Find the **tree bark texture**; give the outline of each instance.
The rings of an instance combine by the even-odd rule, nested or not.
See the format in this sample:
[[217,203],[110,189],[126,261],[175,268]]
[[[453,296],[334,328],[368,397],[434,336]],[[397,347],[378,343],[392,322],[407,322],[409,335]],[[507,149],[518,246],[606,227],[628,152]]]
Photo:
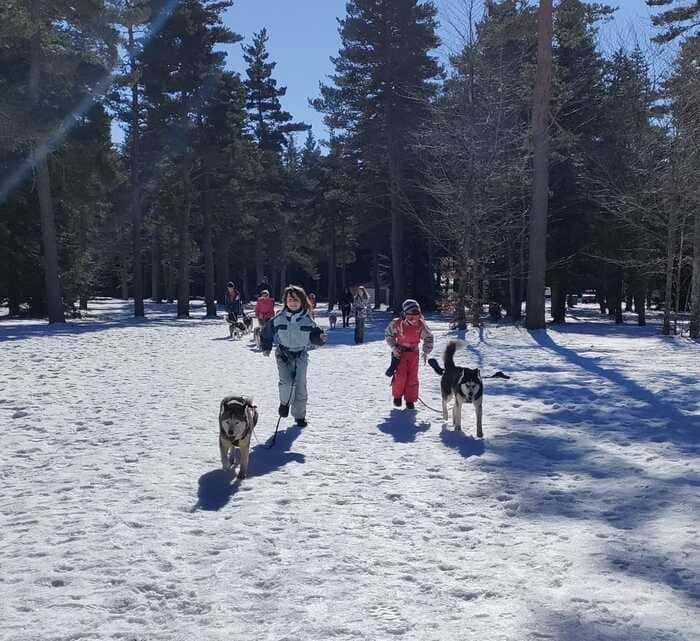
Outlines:
[[537,66],[532,118],[534,168],[533,191],[529,230],[529,259],[526,325],[528,329],[541,329],[545,327],[545,301],[544,297],[546,265],[546,244],[549,186],[549,138],[548,129],[552,66],[552,0],[540,0],[538,16],[538,41]]

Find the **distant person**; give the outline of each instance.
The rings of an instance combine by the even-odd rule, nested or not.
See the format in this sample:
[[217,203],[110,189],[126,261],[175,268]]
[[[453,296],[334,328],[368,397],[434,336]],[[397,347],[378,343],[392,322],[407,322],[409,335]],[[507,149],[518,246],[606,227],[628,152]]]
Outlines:
[[331,311],[330,311],[328,315],[329,319],[329,323],[330,329],[335,329],[337,321],[337,312],[333,310]]
[[280,417],[288,417],[290,409],[298,427],[306,427],[308,350],[314,346],[322,346],[328,339],[308,314],[308,298],[302,287],[288,286],[285,290],[283,298],[284,308],[262,328],[261,348],[265,356],[269,356],[274,342],[278,343],[275,354],[279,377],[278,384],[280,403],[278,412]]
[[236,322],[243,313],[243,307],[239,291],[238,291],[234,282],[230,280],[227,285],[227,289],[225,297],[225,306],[229,316],[229,320]]
[[255,316],[257,319],[260,327],[264,326],[266,322],[274,317],[274,300],[267,289],[261,290],[261,292],[256,302],[255,309]]
[[368,315],[369,303],[369,295],[364,286],[359,286],[353,301],[353,308],[355,323],[354,339],[356,344],[360,344],[364,342],[364,337],[365,323]]
[[312,292],[308,294],[308,304],[309,310],[308,308],[309,316],[313,319],[315,319],[315,311],[317,302],[315,293]]
[[349,320],[353,302],[354,298],[350,288],[346,288],[340,296],[338,300],[339,305],[341,310],[343,327],[349,327]]

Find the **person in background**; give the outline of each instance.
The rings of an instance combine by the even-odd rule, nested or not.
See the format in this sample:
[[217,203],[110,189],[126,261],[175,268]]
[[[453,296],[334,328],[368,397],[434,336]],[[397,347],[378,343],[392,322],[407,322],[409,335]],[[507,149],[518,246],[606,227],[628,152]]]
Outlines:
[[229,281],[227,285],[227,289],[225,297],[225,305],[228,315],[229,320],[235,322],[243,313],[243,307],[240,295],[233,281]]
[[267,321],[274,317],[274,300],[267,289],[263,289],[255,304],[255,315],[258,321],[260,327],[264,326]]
[[346,287],[342,294],[340,296],[338,300],[338,304],[341,310],[342,317],[343,327],[349,327],[349,320],[353,302],[353,295],[350,289]]
[[309,316],[313,319],[315,319],[315,311],[317,302],[315,293],[312,292],[308,294],[308,305],[309,309],[308,310]]
[[364,342],[364,337],[365,323],[367,318],[369,305],[369,295],[364,286],[358,286],[353,302],[353,309],[355,321],[355,329],[354,336],[355,344],[360,344]]

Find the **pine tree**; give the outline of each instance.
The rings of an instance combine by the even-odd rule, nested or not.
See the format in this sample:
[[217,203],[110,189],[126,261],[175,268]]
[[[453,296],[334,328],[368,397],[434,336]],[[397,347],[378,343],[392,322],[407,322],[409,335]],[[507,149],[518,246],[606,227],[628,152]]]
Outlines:
[[75,10],[75,3],[66,0],[21,2],[11,0],[0,7],[0,32],[3,42],[12,43],[16,65],[2,98],[2,109],[15,131],[22,129],[19,136],[11,136],[13,149],[21,148],[27,160],[0,185],[0,201],[29,177],[27,169],[35,172],[44,259],[45,294],[48,306],[49,322],[64,322],[64,316],[60,282],[60,259],[56,231],[56,219],[50,173],[51,153],[65,141],[71,125],[90,108],[92,91],[102,91],[116,58],[116,35],[109,22],[111,7],[109,0],[95,0],[89,3],[81,3],[79,12]]
[[293,116],[282,109],[280,100],[286,93],[286,87],[277,87],[277,82],[272,76],[277,62],[268,62],[269,54],[267,50],[268,36],[266,28],[254,35],[252,44],[244,49],[244,59],[247,64],[245,86],[247,91],[246,104],[259,148],[263,151],[280,155],[287,144],[291,133],[309,129],[307,124],[293,122]]
[[331,78],[335,86],[321,86],[321,98],[313,103],[319,110],[325,112],[327,125],[346,138],[358,160],[371,167],[387,203],[386,208],[391,220],[391,248],[394,305],[399,305],[405,293],[404,226],[408,194],[406,182],[413,133],[427,114],[429,103],[435,92],[434,81],[441,72],[438,63],[430,54],[439,44],[436,32],[436,8],[432,2],[417,0],[352,0],[347,3],[347,16],[339,22],[342,45],[338,57],[334,58],[335,73]]
[[[216,50],[216,45],[236,42],[239,38],[221,22],[221,14],[232,4],[230,0],[182,0],[164,22],[149,29],[148,38],[141,55],[144,77],[144,96],[147,113],[147,131],[150,158],[149,164],[158,170],[167,167],[172,174],[179,176],[181,197],[176,214],[178,237],[178,266],[177,317],[189,317],[190,267],[192,257],[191,218],[194,191],[192,174],[196,161],[193,146],[193,135],[204,101],[214,90],[223,71],[225,53]],[[162,15],[167,0],[151,0],[151,15]]]
[[646,0],[646,4],[650,7],[670,7],[652,17],[652,23],[658,27],[662,27],[666,30],[654,37],[654,42],[665,43],[684,35],[690,35],[700,27],[700,3],[696,0],[653,0]]

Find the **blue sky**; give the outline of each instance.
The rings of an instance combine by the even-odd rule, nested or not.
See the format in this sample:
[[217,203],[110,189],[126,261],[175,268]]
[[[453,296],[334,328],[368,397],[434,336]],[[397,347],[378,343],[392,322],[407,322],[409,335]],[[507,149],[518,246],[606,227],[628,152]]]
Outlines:
[[[340,46],[337,18],[345,15],[345,0],[235,0],[235,4],[226,14],[225,21],[228,26],[245,37],[247,44],[251,41],[252,35],[263,27],[268,28],[270,58],[278,63],[274,75],[280,85],[287,87],[287,95],[283,100],[283,105],[295,118],[312,125],[317,138],[326,138],[326,130],[322,123],[322,116],[309,107],[308,99],[318,96],[318,84],[334,71],[329,57],[336,55]],[[601,39],[605,48],[614,47],[621,39],[629,43],[631,38],[630,29],[641,35],[648,31],[649,11],[643,0],[619,0],[608,4],[619,7],[614,23],[605,26],[601,32]],[[450,19],[459,21],[461,0],[435,0],[440,12],[442,47],[441,57],[445,59],[450,49],[458,48],[459,38],[449,23]],[[229,67],[243,74],[245,69],[240,44],[229,48]]]
[[[328,136],[320,115],[308,105],[309,98],[318,97],[318,84],[334,71],[329,57],[336,55],[340,46],[337,19],[345,14],[345,0],[235,0],[234,5],[225,15],[225,24],[245,38],[245,43],[251,43],[253,34],[264,27],[268,29],[270,58],[277,63],[274,75],[279,85],[287,87],[287,94],[282,101],[283,105],[295,118],[313,126],[315,136],[319,139]],[[643,47],[651,31],[649,18],[650,12],[643,0],[617,0],[608,3],[619,8],[614,21],[601,29],[601,41],[604,49],[609,50],[624,42],[627,46],[638,37]],[[459,22],[462,0],[435,0],[439,9],[440,35],[443,41],[440,57],[444,60],[450,51],[458,49],[460,40],[449,21]],[[245,65],[240,44],[228,47],[228,68],[244,74]],[[120,132],[115,132],[115,140],[121,140]]]

